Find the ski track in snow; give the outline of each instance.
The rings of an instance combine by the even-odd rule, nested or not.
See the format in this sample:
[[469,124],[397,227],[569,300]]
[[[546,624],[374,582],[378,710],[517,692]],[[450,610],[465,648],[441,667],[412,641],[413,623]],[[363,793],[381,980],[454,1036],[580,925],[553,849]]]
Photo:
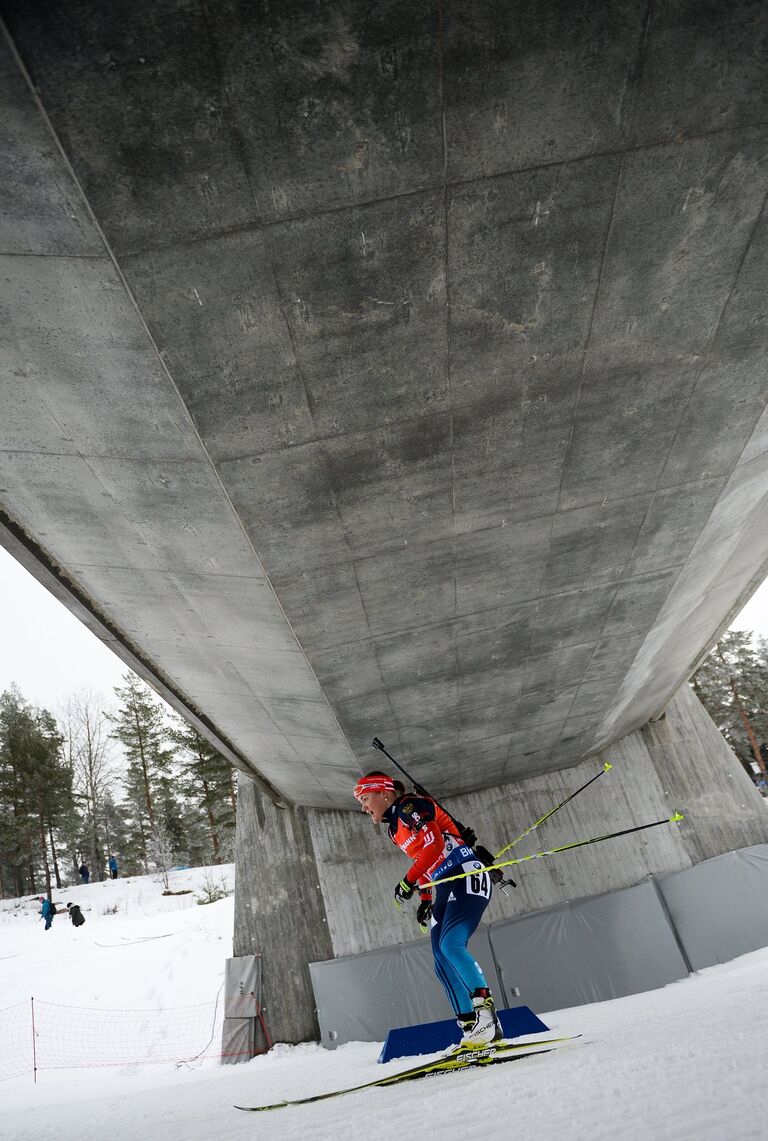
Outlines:
[[[1,1141],[255,1141],[339,1141],[343,1138],[388,1139],[404,1130],[424,1138],[476,1137],[488,1141],[759,1141],[768,1138],[761,1078],[768,1027],[768,948],[653,992],[541,1015],[554,1032],[584,1034],[582,1040],[557,1052],[495,1068],[431,1077],[393,1088],[367,1090],[328,1102],[258,1114],[240,1114],[232,1104],[261,1104],[361,1083],[374,1076],[407,1068],[407,1058],[378,1067],[379,1043],[351,1043],[331,1052],[315,1044],[277,1047],[268,1055],[234,1067],[208,1062],[197,1068],[156,1065],[40,1072],[35,1086],[31,1074],[0,1083]],[[75,930],[64,915],[46,935],[33,900],[0,902],[0,1010],[29,999],[75,1007],[140,1009],[214,1003],[221,986],[225,960],[231,953],[233,898],[198,908],[194,895],[165,897],[151,876],[55,891],[54,899],[81,903],[87,924]],[[204,869],[173,872],[171,888],[200,884]],[[233,881],[230,866],[212,872]]]

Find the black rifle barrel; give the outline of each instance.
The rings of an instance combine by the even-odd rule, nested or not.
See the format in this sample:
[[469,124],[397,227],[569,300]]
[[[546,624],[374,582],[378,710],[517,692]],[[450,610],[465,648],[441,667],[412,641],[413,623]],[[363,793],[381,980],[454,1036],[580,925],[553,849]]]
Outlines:
[[[372,742],[372,746],[382,752],[408,780],[416,792],[431,799],[449,818],[453,822],[467,846],[472,848],[483,863],[487,865],[493,863],[494,857],[486,848],[479,846],[477,836],[473,829],[467,828],[442,806],[422,785],[415,781],[407,771],[389,754],[381,740],[376,735]],[[508,883],[516,888],[516,883],[510,875]],[[503,887],[504,882],[500,874],[500,882]]]
[[461,831],[464,831],[463,826],[459,824],[451,814],[421,785],[390,755],[384,746],[383,742],[376,735],[372,742],[372,746],[382,752],[408,780],[416,792],[418,792],[432,800],[441,810],[445,812]]

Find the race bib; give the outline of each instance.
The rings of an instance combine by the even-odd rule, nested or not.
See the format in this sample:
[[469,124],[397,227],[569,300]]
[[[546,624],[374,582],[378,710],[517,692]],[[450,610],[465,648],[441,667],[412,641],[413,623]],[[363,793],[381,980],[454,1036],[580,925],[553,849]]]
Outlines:
[[491,892],[491,881],[488,873],[479,861],[473,860],[462,864],[462,871],[468,874],[464,880],[467,894],[484,897],[489,900]]

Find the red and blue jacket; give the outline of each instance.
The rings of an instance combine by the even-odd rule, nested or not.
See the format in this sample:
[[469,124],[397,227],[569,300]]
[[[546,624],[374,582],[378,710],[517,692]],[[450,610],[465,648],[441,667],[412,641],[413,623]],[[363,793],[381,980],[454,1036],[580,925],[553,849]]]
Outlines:
[[429,880],[447,872],[455,863],[474,858],[474,852],[465,846],[456,824],[450,816],[430,798],[413,794],[404,794],[384,811],[383,820],[388,823],[388,834],[393,843],[414,861],[403,879],[413,887],[422,887],[422,898],[429,895]]

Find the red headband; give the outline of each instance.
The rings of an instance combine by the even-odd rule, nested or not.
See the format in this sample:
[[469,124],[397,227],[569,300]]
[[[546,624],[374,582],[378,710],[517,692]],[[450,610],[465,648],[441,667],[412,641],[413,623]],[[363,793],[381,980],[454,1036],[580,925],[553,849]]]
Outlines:
[[354,789],[354,795],[356,799],[361,800],[362,796],[367,793],[376,792],[395,791],[395,788],[393,779],[383,774],[375,774],[370,776],[361,778],[356,785]]

